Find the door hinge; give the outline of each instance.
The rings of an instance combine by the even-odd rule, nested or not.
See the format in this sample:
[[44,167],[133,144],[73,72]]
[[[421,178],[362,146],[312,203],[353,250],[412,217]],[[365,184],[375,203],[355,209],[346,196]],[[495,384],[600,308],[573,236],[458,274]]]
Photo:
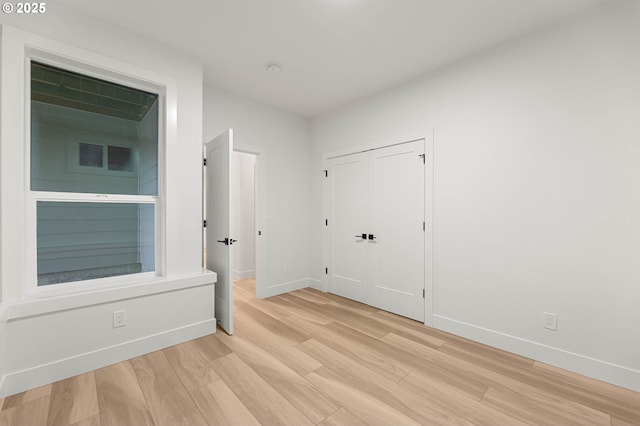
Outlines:
[[323,171],[325,175],[325,177],[328,177],[328,170],[323,170]]
[[325,274],[328,274],[328,267],[326,267],[325,270]]
[[423,223],[423,232],[426,231],[426,225],[424,220]]
[[419,157],[421,157],[423,161],[423,164],[426,163],[426,156],[423,152],[423,154],[419,154]]
[[325,219],[325,226],[328,226],[328,219]]
[[205,229],[207,225],[207,221],[205,220],[203,220],[203,226]]
[[207,164],[207,160],[205,157],[203,160],[203,166],[206,166]]
[[424,300],[425,297],[425,293],[426,293],[424,288],[422,293],[423,297]]

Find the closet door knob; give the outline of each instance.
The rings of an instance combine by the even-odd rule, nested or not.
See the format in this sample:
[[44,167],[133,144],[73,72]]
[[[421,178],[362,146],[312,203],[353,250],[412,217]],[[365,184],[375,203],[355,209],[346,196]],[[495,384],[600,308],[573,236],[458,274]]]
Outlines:
[[367,236],[368,235],[364,233],[360,235],[356,235],[355,237],[357,238],[361,238],[362,240],[366,240]]
[[376,237],[372,234],[368,234],[368,238],[369,240],[373,240],[377,238],[378,237]]

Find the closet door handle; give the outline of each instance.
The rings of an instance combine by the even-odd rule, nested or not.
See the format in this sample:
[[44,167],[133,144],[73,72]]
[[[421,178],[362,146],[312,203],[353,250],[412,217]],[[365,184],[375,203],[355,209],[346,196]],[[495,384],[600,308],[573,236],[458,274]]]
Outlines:
[[369,240],[373,240],[377,238],[378,237],[376,237],[372,234],[368,234],[368,238]]
[[360,235],[356,235],[355,237],[357,238],[361,238],[362,240],[366,240],[367,236],[368,235],[364,233]]

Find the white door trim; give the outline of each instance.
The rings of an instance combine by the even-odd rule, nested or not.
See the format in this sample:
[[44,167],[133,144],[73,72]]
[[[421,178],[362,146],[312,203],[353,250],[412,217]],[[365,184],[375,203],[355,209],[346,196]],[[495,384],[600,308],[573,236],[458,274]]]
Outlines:
[[433,308],[435,299],[433,278],[434,268],[434,138],[432,133],[430,137],[425,138],[425,171],[424,175],[425,181],[424,185],[425,191],[425,210],[425,230],[424,234],[425,262],[425,325],[433,327],[433,319],[434,313]]

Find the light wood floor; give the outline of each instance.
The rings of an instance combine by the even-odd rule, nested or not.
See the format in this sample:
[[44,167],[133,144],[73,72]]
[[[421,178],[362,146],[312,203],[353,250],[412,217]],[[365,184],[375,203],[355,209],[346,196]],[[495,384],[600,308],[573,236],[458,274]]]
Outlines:
[[77,426],[270,425],[440,425],[640,425],[640,394],[584,377],[428,328],[416,322],[328,294],[307,289],[261,301],[254,299],[253,282],[249,280],[236,284],[235,334],[231,338],[219,329],[218,333],[0,400],[0,426],[73,425]]

